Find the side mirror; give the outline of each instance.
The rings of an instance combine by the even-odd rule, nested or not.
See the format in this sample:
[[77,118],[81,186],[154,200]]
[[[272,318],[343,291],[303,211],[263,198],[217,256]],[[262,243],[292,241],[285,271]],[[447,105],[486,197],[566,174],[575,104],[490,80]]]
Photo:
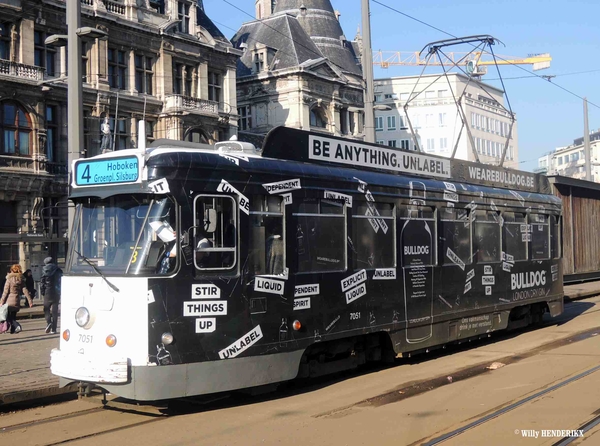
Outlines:
[[204,229],[206,233],[213,233],[216,231],[217,227],[217,211],[214,209],[208,209],[205,211],[204,224]]

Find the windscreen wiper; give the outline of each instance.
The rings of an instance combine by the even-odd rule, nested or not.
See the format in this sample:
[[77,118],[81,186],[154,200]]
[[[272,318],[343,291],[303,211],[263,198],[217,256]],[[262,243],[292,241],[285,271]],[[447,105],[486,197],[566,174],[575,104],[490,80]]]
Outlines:
[[101,272],[99,268],[95,265],[85,256],[80,253],[76,250],[73,251],[78,255],[80,259],[84,260],[88,265],[92,267],[95,272],[102,277],[107,284],[116,292],[120,292],[120,290],[107,279],[105,275]]

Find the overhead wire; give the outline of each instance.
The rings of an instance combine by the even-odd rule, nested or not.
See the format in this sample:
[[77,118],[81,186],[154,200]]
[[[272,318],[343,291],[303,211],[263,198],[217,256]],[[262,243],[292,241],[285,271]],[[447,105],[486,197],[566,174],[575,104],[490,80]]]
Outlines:
[[[414,17],[388,5],[378,0],[371,0],[372,2],[408,18],[424,25],[449,36],[454,38],[458,38],[458,37],[435,26]],[[495,57],[528,73],[536,77],[546,80],[542,75],[539,75],[521,66],[499,56],[495,56]],[[550,82],[555,86],[568,93],[582,100],[586,100],[585,98],[554,82]],[[587,99],[588,104],[600,109],[600,106],[588,100]]]

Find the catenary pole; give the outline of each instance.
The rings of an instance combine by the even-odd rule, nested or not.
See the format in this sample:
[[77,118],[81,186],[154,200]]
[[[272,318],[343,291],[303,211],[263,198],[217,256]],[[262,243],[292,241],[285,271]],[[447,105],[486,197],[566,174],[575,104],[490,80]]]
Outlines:
[[363,39],[362,66],[365,85],[364,93],[364,110],[365,120],[364,124],[365,138],[366,142],[375,143],[374,109],[373,110],[374,94],[373,79],[374,77],[373,70],[371,40],[370,15],[369,0],[361,0]]
[[[69,175],[69,180],[73,174],[72,169],[72,164],[75,159],[79,158],[79,154],[83,147],[83,116],[82,109],[83,95],[82,76],[81,43],[77,32],[81,25],[81,2],[78,0],[67,0],[66,5],[68,36],[68,41],[67,45],[68,55],[67,65],[68,73],[68,149],[67,159]],[[70,232],[73,225],[74,211],[74,207],[68,206],[68,228]]]
[[584,146],[585,162],[586,176],[586,180],[593,181],[591,171],[591,164],[590,143],[589,134],[588,113],[587,98],[584,98]]

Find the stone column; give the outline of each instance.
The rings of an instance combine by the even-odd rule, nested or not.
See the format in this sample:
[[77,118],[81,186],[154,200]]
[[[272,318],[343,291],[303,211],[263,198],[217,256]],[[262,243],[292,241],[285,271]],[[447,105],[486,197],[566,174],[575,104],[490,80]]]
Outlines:
[[[29,65],[34,65],[34,21],[27,19],[22,19],[20,27],[20,31],[17,36],[11,38],[11,45],[15,44],[15,54],[18,53],[19,57],[14,61]],[[19,42],[17,46],[17,38]]]

